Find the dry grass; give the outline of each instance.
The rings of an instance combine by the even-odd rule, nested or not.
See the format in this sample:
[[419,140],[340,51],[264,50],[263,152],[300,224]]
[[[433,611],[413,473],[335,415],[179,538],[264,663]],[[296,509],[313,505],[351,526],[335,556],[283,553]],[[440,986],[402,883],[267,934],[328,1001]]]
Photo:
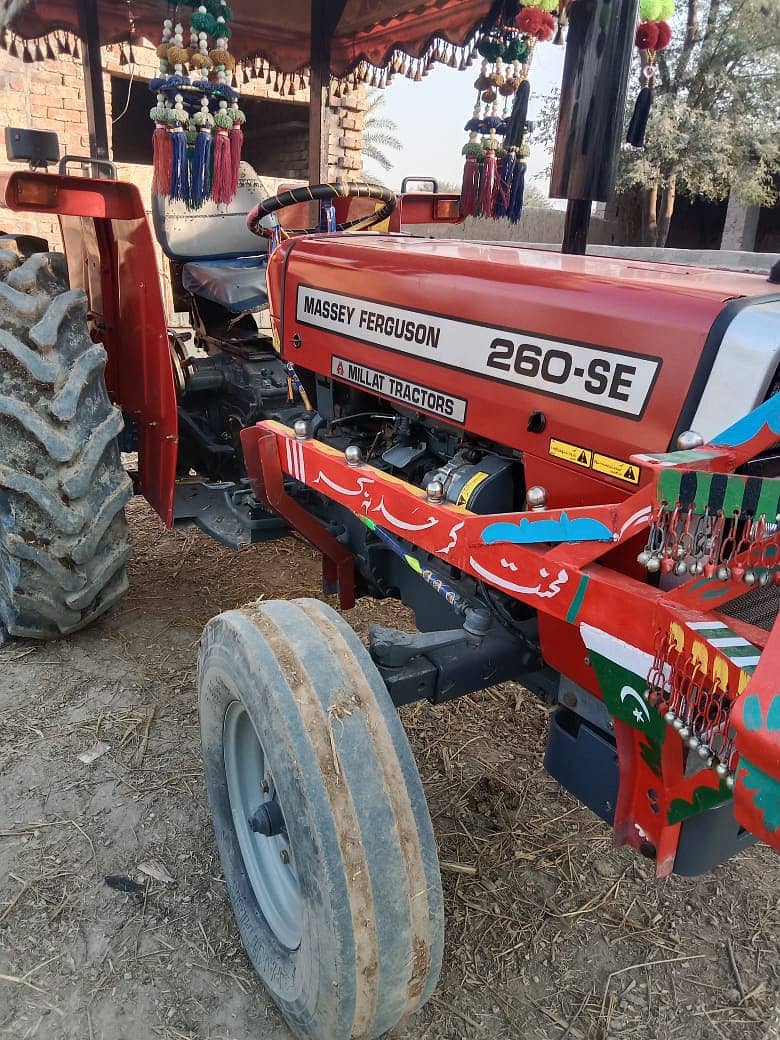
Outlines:
[[[256,597],[317,595],[320,568],[312,552],[292,540],[232,554],[195,533],[165,534],[143,503],[132,504],[135,550],[130,593],[118,611],[92,629],[66,642],[42,647],[7,646],[0,653],[0,1037],[94,1040],[284,1040],[288,1035],[249,967],[234,926],[214,850],[202,783],[193,667],[200,631],[212,614]],[[778,1005],[780,860],[761,846],[703,878],[654,881],[650,864],[625,849],[612,850],[609,830],[562,791],[541,769],[548,711],[518,686],[508,684],[445,706],[413,705],[402,712],[429,798],[442,861],[448,928],[446,958],[441,984],[431,1005],[394,1033],[396,1040],[570,1040],[602,1040],[618,1035],[647,1040],[763,1040],[780,1035]],[[361,634],[372,620],[397,621],[396,606],[364,601],[348,617]],[[126,875],[141,884],[137,895],[107,887],[107,874]],[[77,758],[100,741],[111,747],[89,767]],[[173,881],[158,881],[139,867],[154,861]]]

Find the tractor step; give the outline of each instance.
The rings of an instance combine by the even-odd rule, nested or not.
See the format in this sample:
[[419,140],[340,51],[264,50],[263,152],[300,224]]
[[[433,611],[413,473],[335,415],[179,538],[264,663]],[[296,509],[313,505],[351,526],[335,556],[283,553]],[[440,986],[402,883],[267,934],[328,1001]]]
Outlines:
[[203,482],[184,482],[176,485],[174,503],[174,528],[197,527],[205,533],[229,548],[236,549],[244,545],[255,544],[281,537],[289,529],[284,521],[263,509],[254,497],[246,480],[239,483],[223,482],[210,484]]

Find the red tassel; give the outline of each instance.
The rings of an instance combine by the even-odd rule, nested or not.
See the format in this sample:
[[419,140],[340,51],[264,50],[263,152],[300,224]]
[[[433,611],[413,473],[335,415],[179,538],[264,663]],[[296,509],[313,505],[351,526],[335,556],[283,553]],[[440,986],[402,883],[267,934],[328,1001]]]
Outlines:
[[231,186],[231,201],[237,190],[238,186],[242,146],[244,137],[241,124],[236,121],[230,133]]
[[494,151],[489,150],[483,164],[482,179],[479,196],[479,212],[484,217],[492,217],[495,194],[498,184],[497,163]]
[[232,200],[234,193],[232,189],[231,156],[229,134],[227,130],[217,127],[214,143],[214,154],[212,188],[212,197],[215,203],[228,203]]
[[153,135],[153,169],[152,194],[159,196],[168,196],[170,192],[170,187],[172,175],[172,143],[168,129],[164,123],[156,123]]
[[479,167],[476,154],[471,153],[467,155],[464,167],[460,205],[460,212],[463,217],[474,216],[477,208],[479,177]]

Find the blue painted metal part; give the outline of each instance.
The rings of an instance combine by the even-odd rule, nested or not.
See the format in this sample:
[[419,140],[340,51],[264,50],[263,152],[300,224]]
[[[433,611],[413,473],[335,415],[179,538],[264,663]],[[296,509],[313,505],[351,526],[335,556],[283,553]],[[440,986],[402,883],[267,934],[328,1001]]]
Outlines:
[[488,525],[482,532],[482,540],[484,544],[493,544],[501,542],[516,544],[561,543],[572,543],[588,541],[613,541],[613,534],[607,526],[594,518],[581,517],[570,520],[565,512],[562,512],[559,519],[542,519],[534,521],[523,517],[519,524],[500,522]]
[[780,395],[774,395],[762,404],[711,440],[711,445],[726,447],[735,447],[746,443],[758,434],[767,425],[772,432],[780,435]]

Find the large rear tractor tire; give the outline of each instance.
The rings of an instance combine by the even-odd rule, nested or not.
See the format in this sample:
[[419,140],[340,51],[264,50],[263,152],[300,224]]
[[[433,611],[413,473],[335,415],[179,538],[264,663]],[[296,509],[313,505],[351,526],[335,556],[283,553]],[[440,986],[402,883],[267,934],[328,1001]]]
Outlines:
[[103,378],[107,353],[90,339],[87,326],[87,298],[82,290],[69,290],[64,257],[55,253],[37,253],[22,261],[16,251],[2,248],[8,241],[0,241],[0,642],[9,636],[39,639],[58,638],[85,626],[108,610],[128,588],[125,566],[130,550],[123,507],[133,493],[130,479],[122,469],[116,439],[122,427],[121,413],[110,403]]
[[198,669],[201,725],[206,785],[224,877],[240,932],[253,965],[294,1032],[308,1040],[361,1040],[378,1037],[430,998],[440,971],[444,931],[441,883],[431,821],[411,749],[381,677],[357,636],[335,611],[316,600],[255,603],[215,617],[204,630]]

